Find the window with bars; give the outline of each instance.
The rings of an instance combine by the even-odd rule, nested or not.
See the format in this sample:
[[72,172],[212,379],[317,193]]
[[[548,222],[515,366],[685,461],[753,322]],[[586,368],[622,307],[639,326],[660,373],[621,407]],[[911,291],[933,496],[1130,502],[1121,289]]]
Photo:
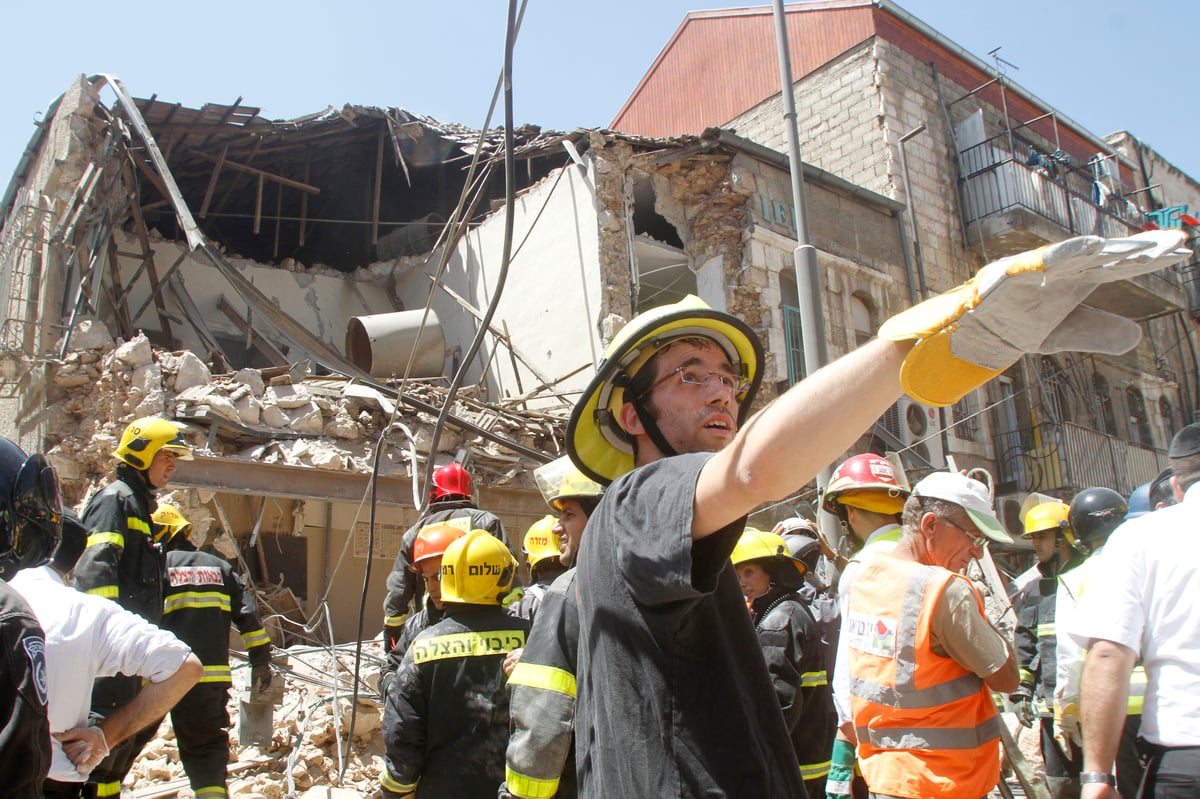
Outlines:
[[967,394],[952,406],[953,434],[957,440],[979,443],[982,439],[981,421],[982,415],[978,413],[979,407],[977,392],[973,391]]

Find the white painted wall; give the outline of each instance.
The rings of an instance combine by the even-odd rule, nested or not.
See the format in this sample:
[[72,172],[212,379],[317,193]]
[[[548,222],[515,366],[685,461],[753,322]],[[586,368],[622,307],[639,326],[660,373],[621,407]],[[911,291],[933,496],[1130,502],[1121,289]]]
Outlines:
[[[227,259],[281,310],[338,352],[344,354],[346,326],[352,316],[397,311],[390,297],[387,281],[366,271],[344,275],[290,272],[275,266],[237,259]],[[215,333],[237,337],[244,335],[217,306],[222,294],[244,320],[247,316],[246,305],[221,273],[203,255],[191,255],[179,268],[178,272],[207,326]],[[180,244],[166,241],[152,242],[158,274],[161,279],[183,249]],[[203,355],[204,350],[192,325],[172,323],[172,331],[185,347]],[[136,312],[150,295],[149,280],[138,279],[127,301],[131,313]],[[144,330],[161,330],[153,302],[133,324]],[[282,341],[260,315],[254,315],[251,323],[277,346]],[[136,270],[139,262],[123,257],[121,277],[128,283]],[[118,250],[136,253],[138,245],[117,230]],[[173,316],[185,318],[186,314],[172,301],[166,305]]]
[[[488,335],[468,375],[468,381],[478,381],[481,364],[490,360],[488,382],[490,402],[530,391],[545,379],[554,381],[584,365],[593,364],[603,355],[598,333],[600,274],[598,244],[599,228],[591,170],[585,175],[574,165],[553,174],[515,200],[513,255],[492,326],[501,331],[506,324],[514,346],[534,365],[541,378],[519,363],[520,388],[508,350]],[[502,260],[506,209],[494,215],[466,236],[450,261],[442,281],[483,313],[495,291]],[[434,292],[434,306],[440,318],[448,349],[459,348],[465,354],[479,322],[442,291]],[[435,263],[425,272],[409,274],[398,284],[407,308],[423,307]],[[560,390],[580,391],[593,374],[588,367],[560,385]]]

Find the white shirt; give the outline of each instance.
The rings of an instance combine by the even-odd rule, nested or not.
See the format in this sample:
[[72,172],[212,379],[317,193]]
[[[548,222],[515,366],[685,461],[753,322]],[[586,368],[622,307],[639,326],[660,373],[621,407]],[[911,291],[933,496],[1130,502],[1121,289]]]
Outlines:
[[[1064,726],[1071,731],[1078,722],[1079,714],[1080,683],[1087,639],[1080,643],[1067,634],[1058,634],[1056,642],[1056,672],[1054,696],[1058,707],[1065,712]],[[1088,585],[1095,585],[1095,576],[1099,558],[1106,547],[1102,546],[1093,552],[1085,561],[1057,578],[1055,606],[1055,627],[1058,632],[1070,631],[1078,621],[1080,603]]]
[[1183,502],[1128,521],[1114,532],[1096,561],[1075,619],[1064,629],[1061,615],[1056,622],[1081,647],[1093,638],[1119,643],[1138,653],[1145,667],[1147,682],[1140,734],[1152,743],[1170,747],[1200,745],[1200,633],[1200,614],[1195,610],[1200,588],[1200,484],[1188,489]]
[[840,617],[840,625],[832,688],[839,726],[853,720],[851,702],[848,656],[849,597],[853,577],[861,566],[864,559],[878,553],[889,553],[895,548],[897,542],[879,540],[883,534],[898,529],[899,525],[889,524],[875,530],[868,538],[862,550],[849,561],[839,578],[837,600]]
[[[191,650],[171,633],[162,630],[111,600],[80,592],[66,585],[50,565],[21,571],[9,582],[31,606],[45,634],[49,724],[52,734],[87,725],[94,679],[122,673],[144,677],[155,683],[166,680],[178,670]],[[48,777],[57,781],[78,782],[84,779],[76,770],[57,740],[52,740],[52,762]]]

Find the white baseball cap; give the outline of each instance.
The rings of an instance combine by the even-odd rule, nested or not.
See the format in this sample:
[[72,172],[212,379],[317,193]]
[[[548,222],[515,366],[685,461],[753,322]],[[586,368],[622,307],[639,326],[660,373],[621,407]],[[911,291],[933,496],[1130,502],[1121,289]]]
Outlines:
[[999,543],[1012,544],[1013,540],[1000,523],[993,509],[987,488],[983,483],[958,473],[944,471],[931,473],[921,480],[913,487],[912,494],[946,501],[961,506],[980,531],[990,539]]

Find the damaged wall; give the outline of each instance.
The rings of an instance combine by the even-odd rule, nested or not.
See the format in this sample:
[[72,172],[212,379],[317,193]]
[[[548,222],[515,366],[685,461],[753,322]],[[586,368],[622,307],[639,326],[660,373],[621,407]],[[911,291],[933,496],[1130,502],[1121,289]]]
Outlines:
[[[498,402],[525,394],[547,382],[558,383],[550,389],[564,394],[580,390],[590,377],[589,367],[601,356],[593,320],[600,305],[598,223],[593,174],[572,165],[561,168],[515,199],[512,251],[507,279],[491,324],[493,329],[509,335],[516,356],[489,334],[468,373],[468,381],[485,381],[490,401]],[[507,208],[501,208],[466,235],[449,261],[440,283],[483,312],[494,294],[500,270]],[[442,322],[448,351],[457,350],[456,365],[468,348],[478,323],[450,294],[434,289],[433,306]],[[424,302],[436,264],[432,261],[424,270],[413,270],[398,278],[397,290],[405,300]],[[562,409],[563,403],[550,397],[532,400],[531,405]],[[480,364],[487,364],[488,376],[482,379]],[[593,169],[594,160],[584,156]]]

